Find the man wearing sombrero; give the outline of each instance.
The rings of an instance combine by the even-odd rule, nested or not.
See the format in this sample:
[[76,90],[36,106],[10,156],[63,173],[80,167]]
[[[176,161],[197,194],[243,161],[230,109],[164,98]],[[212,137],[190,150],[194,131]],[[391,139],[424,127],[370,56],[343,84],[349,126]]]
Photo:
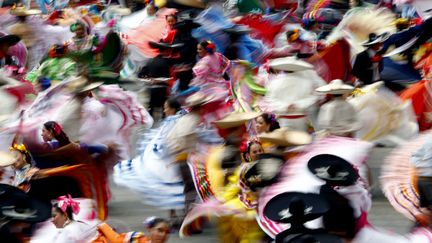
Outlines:
[[13,64],[13,58],[9,55],[7,54],[10,47],[15,45],[20,41],[20,37],[16,35],[8,35],[0,33],[0,68],[2,68],[4,66]]
[[362,44],[366,49],[366,50],[358,54],[355,59],[353,67],[352,74],[357,78],[360,83],[365,84],[370,84],[381,80],[380,72],[383,70],[383,60],[382,53],[380,53],[381,48],[382,49],[384,41],[388,40],[389,34],[385,33],[378,35],[374,33],[369,34],[369,39]]

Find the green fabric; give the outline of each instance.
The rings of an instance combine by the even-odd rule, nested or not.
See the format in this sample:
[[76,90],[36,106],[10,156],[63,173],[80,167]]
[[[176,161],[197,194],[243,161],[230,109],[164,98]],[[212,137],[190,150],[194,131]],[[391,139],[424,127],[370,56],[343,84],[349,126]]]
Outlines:
[[60,81],[72,76],[76,75],[76,63],[72,59],[65,57],[60,58],[50,58],[44,61],[38,69],[31,72],[26,75],[26,80],[27,80],[33,83],[36,82],[39,77],[45,77],[51,80],[56,80]]
[[263,13],[264,11],[264,6],[257,0],[238,0],[237,5],[237,7],[240,13],[245,13],[256,12]]

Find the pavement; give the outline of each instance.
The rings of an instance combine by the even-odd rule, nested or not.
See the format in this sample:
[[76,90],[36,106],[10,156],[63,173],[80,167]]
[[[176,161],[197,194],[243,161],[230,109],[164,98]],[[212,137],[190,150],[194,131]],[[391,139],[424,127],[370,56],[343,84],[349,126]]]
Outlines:
[[[111,183],[113,198],[109,204],[109,217],[108,222],[120,226],[124,231],[131,230],[143,230],[143,222],[147,217],[152,216],[168,217],[168,212],[142,204],[138,195],[125,188],[116,186],[115,184]],[[394,210],[383,195],[379,187],[379,183],[378,179],[382,162],[385,157],[392,149],[386,148],[375,148],[370,156],[369,163],[373,178],[373,183],[371,191],[373,198],[373,207],[369,214],[369,222],[375,226],[397,233],[408,233],[413,223],[406,219],[400,214]],[[202,234],[192,236],[184,239],[180,239],[177,232],[173,232],[170,237],[169,243],[186,242],[195,243],[202,242],[209,243],[218,242],[217,231],[214,227],[205,229]]]

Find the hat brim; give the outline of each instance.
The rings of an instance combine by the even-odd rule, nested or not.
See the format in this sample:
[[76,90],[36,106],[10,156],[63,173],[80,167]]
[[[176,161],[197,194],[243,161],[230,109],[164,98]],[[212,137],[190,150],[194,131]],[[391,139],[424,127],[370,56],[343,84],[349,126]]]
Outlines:
[[[313,157],[309,160],[308,164],[308,168],[310,172],[320,179],[325,181],[328,184],[334,186],[349,186],[355,184],[359,177],[359,175],[353,166],[353,165],[344,159],[338,156],[329,154],[321,154]],[[328,170],[332,170],[331,174],[335,174],[335,177],[329,173],[322,173],[319,171],[323,168],[328,171]],[[336,176],[336,174],[343,174],[343,176]]]
[[224,129],[236,127],[243,125],[247,122],[260,116],[263,113],[257,112],[234,112],[229,114],[224,118],[215,122],[215,125],[220,128]]
[[176,0],[172,1],[174,2],[181,5],[189,7],[204,9],[206,6],[206,4],[199,0]]
[[15,35],[6,35],[1,37],[0,38],[0,43],[5,43],[9,45],[9,46],[13,46],[17,44],[21,39],[19,36]]
[[[11,154],[6,152],[0,151],[0,167],[4,167],[12,165],[16,160]],[[0,117],[0,121],[2,121],[1,119],[1,115]],[[10,117],[9,115],[8,117]]]
[[242,25],[234,25],[233,27],[225,29],[223,31],[230,34],[235,34],[240,35],[247,34],[251,32],[251,29],[248,28]]
[[158,42],[149,41],[149,45],[151,48],[158,49],[178,49],[183,47],[185,45],[182,43],[171,44]]
[[276,235],[275,240],[276,243],[302,243],[312,239],[315,240],[312,242],[327,243],[342,243],[342,241],[338,236],[329,234],[324,230],[322,229],[312,230],[308,230],[305,232],[297,233],[293,233],[291,229],[288,229]]
[[[23,191],[15,187],[8,185],[4,184],[0,184],[0,215],[1,215],[10,219],[15,220],[26,222],[41,222],[45,221],[51,217],[51,206],[48,204],[35,199],[29,196]],[[21,202],[25,202],[27,209],[23,211],[21,207],[20,210],[16,210],[17,205]]]
[[276,70],[285,71],[290,71],[292,72],[297,71],[301,71],[313,69],[314,67],[313,65],[303,61],[297,59],[292,57],[286,57],[284,58],[279,58],[271,60],[269,64],[269,67]]
[[42,14],[41,10],[35,9],[26,9],[28,10],[21,11],[17,11],[11,10],[10,13],[12,15],[19,16],[23,16],[38,15]]
[[292,223],[294,219],[292,215],[289,212],[289,208],[291,203],[296,200],[301,200],[304,204],[305,211],[303,217],[304,223],[318,218],[325,214],[329,210],[329,206],[327,202],[323,197],[318,194],[309,193],[293,192],[287,192],[278,195],[272,198],[266,205],[264,209],[264,215],[271,220],[282,223]]
[[368,40],[362,43],[361,44],[361,45],[366,47],[385,42],[390,36],[389,34],[385,33],[383,34],[382,34],[374,40],[372,41],[370,41]]
[[312,141],[312,137],[307,133],[302,131],[298,131],[290,130],[287,128],[279,128],[269,133],[265,133],[258,136],[258,138],[262,141],[269,142],[275,145],[280,146],[296,146],[308,144]]
[[274,154],[260,154],[257,161],[251,166],[247,170],[242,176],[241,179],[252,191],[256,191],[257,189],[266,187],[276,182],[279,176],[281,170],[285,162],[284,158],[282,156]]
[[92,83],[91,83],[76,91],[78,93],[83,93],[94,90],[98,88],[105,83],[101,82],[94,82]]

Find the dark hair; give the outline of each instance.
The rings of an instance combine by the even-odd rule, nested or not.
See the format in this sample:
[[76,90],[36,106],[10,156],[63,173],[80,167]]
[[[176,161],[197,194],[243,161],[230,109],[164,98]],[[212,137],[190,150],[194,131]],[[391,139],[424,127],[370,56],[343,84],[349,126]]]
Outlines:
[[178,19],[176,14],[168,14],[170,15],[166,15],[165,18],[166,19],[170,18],[168,17],[173,17],[177,22]]
[[276,119],[276,116],[274,114],[270,113],[265,113],[260,116],[263,118],[264,122],[270,125],[269,130],[269,132],[271,132],[275,130],[280,128],[280,124],[279,123]]
[[51,132],[54,136],[54,137],[59,143],[59,147],[62,147],[71,143],[68,137],[63,130],[60,125],[56,122],[52,121],[49,121],[44,124],[44,128]]
[[55,205],[53,206],[58,213],[64,214],[69,218],[67,219],[73,220],[73,214],[72,209],[69,205],[68,207],[67,205],[66,212],[63,212],[58,205],[58,203],[55,203],[57,204],[53,204]]
[[215,52],[215,48],[214,44],[209,41],[203,41],[198,44],[203,47],[209,54],[213,54]]
[[166,101],[169,107],[173,109],[177,112],[181,110],[181,105],[179,101],[177,99],[173,98],[168,98]]
[[244,146],[246,147],[242,148],[239,149],[244,151],[241,151],[241,155],[246,162],[251,162],[249,158],[247,156],[250,152],[252,145],[256,144],[260,146],[262,146],[262,144],[257,140],[249,140],[243,145],[240,146]]
[[153,228],[159,224],[161,223],[165,223],[169,225],[170,225],[169,221],[165,219],[156,217],[149,217],[151,218],[147,218],[144,223],[147,229],[149,229]]

